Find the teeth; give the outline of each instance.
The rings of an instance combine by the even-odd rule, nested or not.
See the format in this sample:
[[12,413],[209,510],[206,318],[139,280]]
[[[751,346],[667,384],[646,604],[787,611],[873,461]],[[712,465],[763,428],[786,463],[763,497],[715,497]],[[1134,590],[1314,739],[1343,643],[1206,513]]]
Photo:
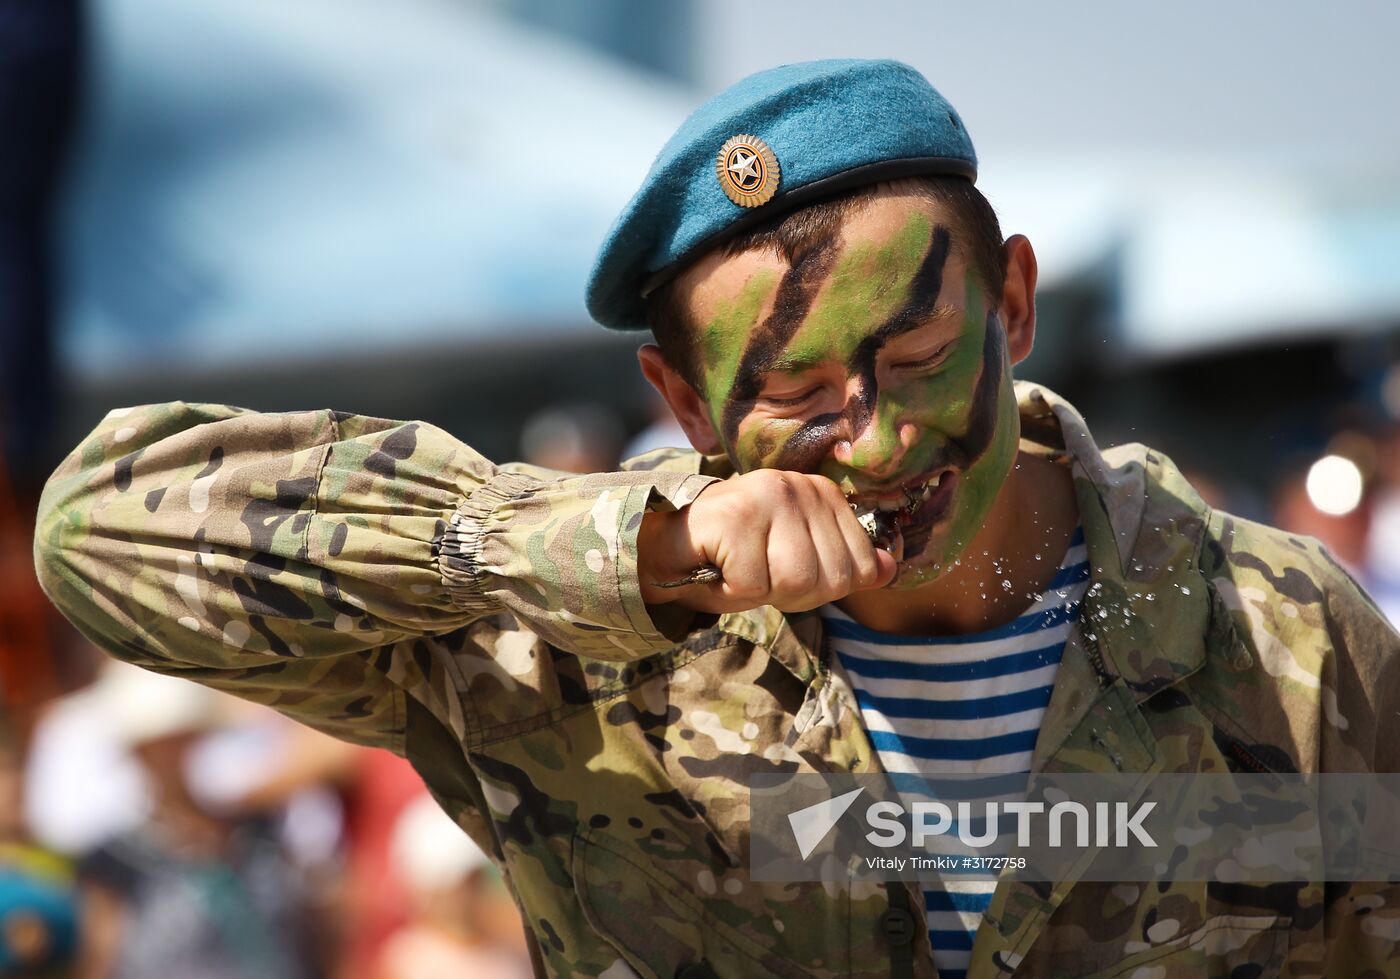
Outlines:
[[927,501],[940,484],[941,474],[919,488],[906,491],[907,504],[905,508],[911,511]]
[[864,508],[853,504],[851,505],[859,517],[867,513],[897,513],[903,511],[912,511],[927,501],[940,485],[943,477],[941,472],[922,486],[915,488],[908,488],[903,491],[904,500],[883,500]]

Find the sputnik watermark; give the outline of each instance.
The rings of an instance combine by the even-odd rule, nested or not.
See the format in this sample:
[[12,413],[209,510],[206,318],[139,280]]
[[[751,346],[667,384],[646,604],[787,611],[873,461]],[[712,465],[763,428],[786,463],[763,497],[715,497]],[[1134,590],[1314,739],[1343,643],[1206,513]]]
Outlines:
[[755,879],[773,881],[857,879],[886,880],[956,875],[1017,876],[1024,880],[1053,881],[1069,878],[1108,881],[1163,879],[1245,882],[1312,880],[1366,880],[1400,876],[1400,847],[1393,828],[1400,824],[1400,775],[1309,776],[1256,773],[1161,774],[1157,775],[881,776],[762,775],[751,780],[751,865]]
[[873,828],[865,837],[873,845],[884,847],[901,847],[909,836],[914,846],[924,847],[930,838],[945,835],[952,831],[963,844],[978,849],[999,844],[1002,812],[1016,817],[1016,846],[1032,846],[1032,816],[1045,815],[1048,826],[1048,845],[1057,848],[1066,845],[1065,822],[1072,823],[1074,846],[1089,847],[1092,818],[1093,845],[1127,847],[1135,840],[1141,846],[1156,848],[1159,844],[1144,829],[1142,823],[1158,804],[1155,800],[1139,804],[1132,811],[1126,802],[1094,802],[1091,808],[1074,800],[1055,803],[1047,810],[1044,802],[986,802],[980,823],[984,828],[979,834],[972,829],[978,822],[971,802],[956,803],[956,821],[952,807],[943,802],[914,802],[909,811],[912,832],[906,831],[904,806],[895,801],[874,802],[866,811],[866,818]]
[[788,817],[794,839],[804,860],[808,858],[814,849],[819,845],[864,789],[858,788],[841,795],[792,812]]
[[[915,802],[908,808],[896,801],[873,801],[864,811],[864,819],[871,828],[864,838],[876,847],[926,846],[932,838],[952,834],[967,847],[984,848],[998,845],[1002,813],[1013,815],[1016,821],[1016,846],[1032,846],[1032,816],[1046,816],[1048,845],[1057,848],[1067,844],[1066,823],[1070,824],[1075,846],[1089,847],[1091,832],[1095,846],[1127,847],[1133,843],[1154,849],[1159,843],[1144,829],[1143,822],[1159,803],[1149,800],[1131,809],[1127,803],[1096,802],[1090,807],[1075,801],[1060,801],[1047,808],[1044,802],[1013,801],[984,803],[980,821],[973,810],[974,803]],[[789,813],[788,820],[802,859],[806,860],[865,789],[859,788]],[[874,858],[880,868],[889,867],[888,858]],[[941,867],[940,858],[929,858],[931,868]],[[973,830],[979,823],[983,828],[980,833]],[[910,857],[916,864],[925,858]]]

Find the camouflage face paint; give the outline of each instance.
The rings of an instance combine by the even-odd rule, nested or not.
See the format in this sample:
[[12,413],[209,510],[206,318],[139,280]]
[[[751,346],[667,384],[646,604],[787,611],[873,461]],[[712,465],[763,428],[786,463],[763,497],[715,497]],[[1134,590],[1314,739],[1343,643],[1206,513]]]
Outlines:
[[[900,583],[912,584],[938,576],[981,527],[1015,457],[1019,430],[1002,325],[972,275],[966,273],[962,301],[940,304],[952,238],[925,213],[915,212],[884,239],[830,242],[785,271],[774,292],[772,274],[757,273],[707,326],[705,385],[713,422],[738,471],[765,467],[827,474],[849,493],[922,487],[942,471],[952,471],[947,490],[902,518],[905,548]],[[839,409],[778,418],[759,410],[768,371],[830,370],[838,366],[847,400]],[[937,319],[944,323],[950,353],[927,372],[881,367],[881,352],[899,338]],[[838,464],[832,449],[841,441],[851,441],[850,461]],[[899,430],[909,424],[917,431],[912,445],[902,444]],[[760,325],[756,311],[771,294],[772,310]],[[957,317],[955,332],[948,331],[949,307]],[[746,313],[750,329],[738,329]],[[896,458],[898,473],[888,474]]]
[[[846,316],[833,315],[831,306],[825,303],[814,315],[813,334],[830,342],[834,332],[849,334],[838,338],[847,345],[855,338],[855,345],[845,358],[847,372],[856,379],[855,389],[841,411],[824,413],[808,420],[765,465],[792,471],[818,471],[833,445],[845,432],[861,433],[871,424],[879,394],[876,372],[876,356],[890,340],[921,325],[931,313],[941,291],[942,273],[949,249],[949,235],[945,228],[934,228],[930,241],[925,234],[928,222],[917,215],[907,228],[927,242],[926,250],[906,287],[907,298],[872,331],[863,335],[844,327],[851,321]],[[860,303],[859,312],[868,318],[873,310],[870,301]],[[799,357],[820,357],[823,351],[798,352]],[[907,241],[896,243],[895,252],[907,250]],[[823,329],[827,320],[834,329]]]
[[[927,514],[905,530],[905,565],[898,580],[900,585],[910,585],[933,579],[946,570],[980,530],[1016,458],[1020,436],[1019,417],[1010,375],[1004,327],[994,310],[986,310],[980,318],[980,326],[972,326],[983,304],[970,302],[962,343],[972,350],[979,346],[977,379],[969,398],[950,397],[938,423],[939,432],[921,431],[921,441],[942,439],[931,458],[907,469],[915,474],[953,469],[951,496],[938,514]],[[966,364],[955,365],[950,361],[946,384],[954,387],[968,384]],[[969,300],[977,294],[969,281]]]
[[[838,242],[831,240],[814,248],[790,267],[779,283],[772,311],[759,329],[753,333],[738,364],[727,397],[723,398],[724,407],[720,429],[727,443],[732,442],[739,423],[758,397],[763,375],[777,355],[786,349],[807,316],[815,296],[829,273]],[[744,287],[747,293],[752,281]]]

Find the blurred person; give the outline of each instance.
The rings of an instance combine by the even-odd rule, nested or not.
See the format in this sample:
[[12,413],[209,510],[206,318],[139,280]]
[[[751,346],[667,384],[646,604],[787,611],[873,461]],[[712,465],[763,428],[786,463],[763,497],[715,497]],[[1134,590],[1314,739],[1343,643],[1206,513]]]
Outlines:
[[1400,639],[1322,546],[1208,507],[1168,458],[1138,443],[1102,451],[1074,406],[1042,386],[1011,377],[1034,345],[1037,257],[1025,236],[1005,236],[975,181],[977,160],[959,115],[916,71],[892,61],[836,61],[789,65],[750,77],[700,107],[668,143],[603,245],[587,291],[591,314],[607,327],[654,332],[638,359],[697,451],[654,454],[620,471],[569,477],[520,464],[495,465],[440,429],[325,411],[275,415],[187,403],[113,411],[49,481],[35,547],[44,585],[55,603],[114,655],[157,671],[191,673],[337,736],[405,754],[452,817],[501,866],[523,909],[536,970],[549,975],[1128,975],[1355,975],[1394,972],[1400,960],[1400,899],[1395,885],[1165,881],[1126,889],[1071,876],[1044,887],[1011,878],[957,894],[904,882],[763,883],[749,871],[749,779],[760,773],[1397,771],[1400,747],[1384,726],[1400,709]]
[[37,838],[46,845],[71,857],[93,850],[112,837],[138,828],[148,815],[150,806],[145,775],[123,738],[104,711],[101,685],[95,682],[46,703],[36,720],[30,743],[25,778],[25,815]]
[[530,464],[546,469],[572,473],[584,473],[609,470],[616,467],[622,445],[622,427],[613,410],[599,404],[553,405],[532,415],[522,430],[521,443],[522,457]]
[[406,886],[395,866],[391,854],[392,833],[404,808],[424,791],[424,783],[407,760],[382,749],[360,749],[346,785],[346,930],[338,975],[345,979],[367,979],[390,936],[409,919],[410,907]]
[[[187,766],[192,797],[220,819],[279,819],[278,839],[317,885],[317,912],[334,931],[335,974],[343,979],[365,979],[385,939],[407,920],[405,891],[389,860],[389,838],[400,809],[423,792],[423,784],[409,763],[389,752],[362,748],[285,721],[281,716],[226,710],[228,726],[192,748]],[[149,780],[129,749],[128,735],[105,708],[110,696],[101,683],[58,699],[41,714],[34,734],[25,811],[43,841],[63,853],[75,855],[93,850],[114,837],[138,831],[151,813]],[[335,834],[335,853],[325,853],[325,843],[297,846],[306,831],[294,825],[299,817],[320,820],[310,831]],[[325,789],[332,789],[340,799],[334,826],[328,826],[309,800]],[[308,860],[344,859],[344,867],[306,866]]]
[[663,448],[683,448],[689,444],[688,438],[661,395],[654,388],[648,390],[647,400],[650,418],[648,425],[628,442],[623,452],[623,458],[630,458]]
[[212,692],[183,680],[158,676],[117,663],[101,679],[94,704],[121,735],[139,761],[149,782],[152,806],[144,823],[103,843],[79,862],[83,934],[82,979],[300,979],[314,974],[305,940],[300,887],[269,827],[254,820],[232,821],[213,814],[197,800],[190,787],[190,759],[200,739],[220,723],[221,700]]
[[23,819],[23,755],[17,734],[0,714],[0,976],[57,979],[73,976],[78,940],[77,905],[73,869],[69,862],[34,843]]
[[422,781],[407,761],[387,751],[351,745],[300,725],[289,725],[290,730],[282,731],[278,751],[244,774],[241,784],[222,790],[220,812],[253,815],[282,807],[306,793],[322,787],[334,787],[343,807],[343,874],[337,882],[335,901],[335,974],[342,979],[368,979],[388,938],[409,920],[410,904],[406,887],[391,855],[391,840],[402,810],[426,791]]
[[1332,514],[1320,510],[1308,492],[1306,469],[1288,474],[1278,480],[1274,496],[1274,522],[1279,528],[1316,539],[1352,574],[1367,578],[1367,543],[1370,519],[1367,507],[1358,506],[1343,514]]
[[496,868],[476,844],[425,793],[404,809],[396,824],[392,840],[393,863],[399,877],[408,885],[409,920],[385,943],[372,979],[522,979],[532,974],[520,916]]
[[1377,440],[1376,466],[1369,498],[1369,518],[1364,544],[1365,565],[1371,592],[1392,623],[1400,624],[1400,425],[1391,424]]

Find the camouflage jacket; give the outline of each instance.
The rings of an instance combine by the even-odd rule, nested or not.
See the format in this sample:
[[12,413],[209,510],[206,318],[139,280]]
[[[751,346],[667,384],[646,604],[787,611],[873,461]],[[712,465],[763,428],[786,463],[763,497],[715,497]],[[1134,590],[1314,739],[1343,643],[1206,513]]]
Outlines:
[[[54,474],[42,502],[35,550],[45,590],[86,634],[119,658],[236,693],[345,739],[389,748],[410,758],[442,804],[503,865],[536,943],[541,970],[556,976],[935,976],[917,885],[757,884],[746,873],[749,775],[766,771],[877,772],[878,760],[838,671],[829,669],[818,616],[764,609],[707,620],[644,605],[638,589],[634,538],[644,511],[686,505],[721,470],[719,461],[676,451],[648,457],[626,472],[575,477],[491,463],[439,429],[323,411],[272,415],[184,403],[113,411]],[[1399,771],[1400,641],[1367,598],[1318,544],[1209,509],[1166,458],[1138,444],[1100,452],[1076,411],[1047,389],[1019,383],[1024,447],[1072,467],[1093,581],[1063,659],[1035,752],[1037,769],[1055,771]],[[1003,881],[976,937],[971,976],[1400,976],[1400,890],[1382,885],[1145,883],[1140,886],[1064,880],[1050,886]]]

